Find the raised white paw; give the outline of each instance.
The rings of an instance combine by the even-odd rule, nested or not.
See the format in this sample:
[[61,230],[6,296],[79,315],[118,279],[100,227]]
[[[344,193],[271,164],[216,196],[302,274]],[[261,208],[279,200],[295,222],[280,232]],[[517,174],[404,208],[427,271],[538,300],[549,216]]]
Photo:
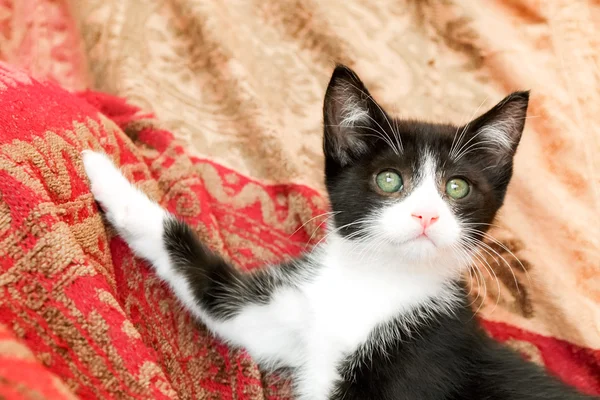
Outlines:
[[90,189],[95,198],[100,204],[110,222],[119,228],[123,220],[126,216],[131,205],[129,200],[136,190],[127,180],[109,158],[105,154],[88,150],[83,150],[82,156],[84,167],[91,184]]
[[163,221],[167,214],[159,205],[150,200],[147,196],[128,181],[121,172],[105,154],[88,150],[84,150],[82,154],[83,164],[91,185],[91,191],[95,198],[100,204],[107,218],[134,251],[139,255],[153,261],[156,257],[155,251],[162,248]]
[[121,187],[130,185],[119,169],[113,163],[106,154],[85,149],[82,153],[84,168],[91,184],[91,190],[96,200],[102,203],[105,200],[109,200],[108,195],[115,192],[115,186]]

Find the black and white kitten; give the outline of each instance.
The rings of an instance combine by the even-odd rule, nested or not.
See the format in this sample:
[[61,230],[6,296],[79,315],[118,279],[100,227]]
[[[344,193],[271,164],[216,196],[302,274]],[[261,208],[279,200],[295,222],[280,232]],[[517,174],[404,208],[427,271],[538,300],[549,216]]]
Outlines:
[[503,201],[512,172],[513,158],[523,130],[528,103],[528,92],[513,93],[480,117],[463,127],[393,119],[378,105],[353,71],[341,65],[335,69],[325,96],[324,113],[325,180],[334,214],[326,241],[302,258],[247,274],[238,271],[199,241],[194,232],[130,184],[105,155],[85,150],[83,160],[92,191],[110,221],[137,255],[148,260],[185,306],[215,334],[232,345],[243,347],[259,362],[270,367],[288,367],[293,370],[296,398],[308,400],[357,399],[436,399],[587,399],[489,338],[478,327],[461,279],[479,242]]

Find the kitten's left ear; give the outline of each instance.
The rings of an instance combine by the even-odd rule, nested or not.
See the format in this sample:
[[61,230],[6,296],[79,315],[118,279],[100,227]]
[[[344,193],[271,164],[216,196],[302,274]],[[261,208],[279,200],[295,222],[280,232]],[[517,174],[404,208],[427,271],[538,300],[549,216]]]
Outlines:
[[[511,161],[515,153],[521,138],[525,123],[529,99],[529,91],[519,91],[511,94],[505,98],[490,110],[470,123],[467,129],[469,133],[462,141],[466,144],[462,146],[462,151],[466,151],[471,146],[471,148],[479,147],[487,151],[491,160],[496,165],[501,166]],[[457,158],[460,154],[460,148],[455,155]]]

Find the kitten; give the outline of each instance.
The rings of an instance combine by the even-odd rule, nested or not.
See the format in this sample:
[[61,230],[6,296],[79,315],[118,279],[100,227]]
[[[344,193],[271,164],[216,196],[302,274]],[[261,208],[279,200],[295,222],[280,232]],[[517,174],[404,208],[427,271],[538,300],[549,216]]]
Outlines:
[[325,181],[334,214],[326,242],[300,258],[248,274],[240,272],[200,242],[192,230],[131,185],[105,155],[85,150],[83,160],[93,194],[108,218],[136,254],[148,261],[190,312],[230,345],[244,347],[254,359],[267,366],[292,368],[296,398],[310,400],[341,399],[383,400],[392,399],[588,399],[486,336],[477,325],[461,278],[470,264],[470,259],[503,201],[512,172],[513,158],[524,127],[529,92],[516,92],[464,127],[391,119],[375,101],[354,72],[340,65],[333,73],[324,101]]

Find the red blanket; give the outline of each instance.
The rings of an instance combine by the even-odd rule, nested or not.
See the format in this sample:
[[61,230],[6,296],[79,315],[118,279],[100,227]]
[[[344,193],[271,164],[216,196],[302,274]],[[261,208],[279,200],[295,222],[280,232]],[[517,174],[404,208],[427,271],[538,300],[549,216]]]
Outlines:
[[[0,398],[134,398],[281,399],[290,396],[286,381],[274,376],[263,377],[252,361],[241,350],[230,350],[192,320],[161,282],[104,223],[90,193],[80,158],[81,149],[105,150],[144,191],[191,224],[211,246],[229,257],[242,268],[250,268],[297,253],[322,236],[321,222],[326,203],[314,190],[300,185],[266,185],[208,160],[190,157],[169,132],[157,128],[151,116],[119,98],[92,92],[73,95],[55,86],[34,81],[21,72],[0,64]],[[485,326],[498,340],[505,341],[568,382],[589,393],[600,394],[600,352],[498,323],[484,321]]]

